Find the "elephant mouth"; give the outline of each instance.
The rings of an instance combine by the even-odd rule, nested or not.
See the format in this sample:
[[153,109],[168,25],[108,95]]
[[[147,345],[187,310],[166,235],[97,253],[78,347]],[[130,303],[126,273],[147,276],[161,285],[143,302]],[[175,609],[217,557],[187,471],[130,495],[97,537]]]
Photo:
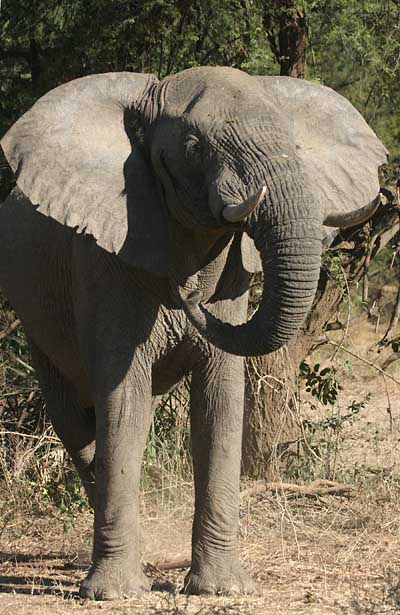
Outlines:
[[160,191],[167,208],[175,220],[176,220],[185,228],[196,230],[200,228],[209,229],[218,229],[219,225],[217,221],[210,211],[207,205],[208,201],[208,195],[206,183],[204,181],[192,199],[189,195],[193,193],[182,188],[179,178],[174,176],[169,169],[165,150],[161,150],[159,154],[157,167],[159,168],[160,176]]

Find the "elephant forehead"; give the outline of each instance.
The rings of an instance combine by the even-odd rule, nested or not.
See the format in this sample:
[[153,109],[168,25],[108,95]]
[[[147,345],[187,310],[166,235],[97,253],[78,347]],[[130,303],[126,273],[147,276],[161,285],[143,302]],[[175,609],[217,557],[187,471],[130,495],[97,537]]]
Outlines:
[[221,143],[232,142],[236,141],[244,145],[253,143],[259,146],[272,144],[275,138],[287,142],[289,138],[289,132],[287,128],[280,118],[268,113],[259,114],[255,112],[253,115],[241,116],[235,116],[225,119],[219,123],[217,128],[214,132],[214,138]]
[[219,157],[220,155],[226,163],[230,163],[235,166],[239,165],[243,172],[242,167],[248,168],[248,172],[251,176],[255,170],[264,168],[267,161],[273,160],[279,162],[296,156],[293,142],[288,131],[284,125],[264,115],[260,117],[224,121],[215,132],[209,136],[211,150]]
[[245,73],[239,70],[226,67],[199,67],[183,71],[175,75],[168,77],[160,84],[160,88],[163,92],[163,101],[167,108],[174,114],[190,114],[199,116],[240,117],[242,113],[257,113],[257,109],[266,109],[270,104],[265,98],[263,90],[257,82]]
[[175,92],[196,89],[196,88],[205,89],[208,87],[217,87],[238,91],[242,88],[246,89],[255,87],[253,81],[247,73],[230,67],[209,67],[197,67],[185,70],[165,78],[161,84],[168,84],[168,87]]

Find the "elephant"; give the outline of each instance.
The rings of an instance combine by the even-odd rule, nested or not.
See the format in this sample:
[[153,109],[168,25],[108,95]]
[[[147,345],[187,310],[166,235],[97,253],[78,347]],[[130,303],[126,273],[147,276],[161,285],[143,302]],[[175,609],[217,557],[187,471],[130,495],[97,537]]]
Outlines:
[[[190,414],[195,497],[191,566],[183,584],[185,593],[253,593],[257,586],[239,562],[238,539],[239,498],[244,380],[243,357],[274,352],[295,335],[310,309],[318,283],[325,227],[348,228],[370,219],[379,204],[378,168],[386,161],[386,149],[353,106],[339,94],[319,84],[283,77],[256,77],[231,67],[196,67],[159,79],[151,75],[125,72],[91,75],[63,84],[40,98],[1,139],[3,162],[15,178],[0,208],[0,285],[23,323],[47,408],[55,430],[75,464],[95,512],[92,565],[80,588],[81,597],[101,600],[121,598],[150,588],[140,564],[138,502],[141,461],[151,420],[152,397],[165,392],[190,373]],[[264,286],[258,311],[247,321],[249,275],[263,270]]]

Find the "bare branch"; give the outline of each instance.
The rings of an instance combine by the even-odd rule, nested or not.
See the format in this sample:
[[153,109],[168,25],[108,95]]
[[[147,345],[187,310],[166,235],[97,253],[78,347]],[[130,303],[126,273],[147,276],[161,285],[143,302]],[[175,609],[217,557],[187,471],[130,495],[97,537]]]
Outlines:
[[[364,363],[368,365],[384,376],[390,379],[397,384],[400,385],[400,381],[373,363],[356,353],[352,351],[347,348],[342,346],[340,350],[350,355]],[[339,347],[339,344],[331,340],[328,340],[328,343],[336,347]]]
[[21,323],[20,319],[16,319],[7,329],[1,332],[0,333],[0,340],[4,339],[5,338],[13,332]]
[[335,496],[347,496],[352,495],[355,491],[355,487],[352,485],[337,483],[333,481],[322,480],[318,480],[306,485],[299,485],[290,483],[278,482],[271,482],[265,483],[261,481],[250,488],[241,492],[241,498],[247,497],[267,492],[282,492],[287,496],[292,498],[297,497],[309,497],[313,498],[330,495]]

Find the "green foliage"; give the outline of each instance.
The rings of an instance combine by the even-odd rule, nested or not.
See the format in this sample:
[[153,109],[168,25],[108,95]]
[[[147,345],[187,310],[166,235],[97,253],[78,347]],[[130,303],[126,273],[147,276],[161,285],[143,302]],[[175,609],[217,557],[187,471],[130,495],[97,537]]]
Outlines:
[[303,401],[303,408],[309,407],[309,418],[302,420],[302,428],[303,436],[298,444],[298,452],[293,458],[289,468],[289,475],[297,480],[307,481],[317,478],[335,480],[340,470],[338,463],[346,428],[352,425],[370,400],[370,393],[358,401],[354,400],[343,408],[339,402],[339,393],[342,387],[338,381],[336,369],[332,366],[321,369],[320,364],[316,364],[312,367],[306,362],[301,362],[299,377],[307,393],[311,393],[315,401]]
[[348,424],[352,424],[362,409],[364,409],[370,399],[371,395],[367,394],[361,401],[357,402],[354,399],[351,404],[347,406],[347,412],[344,414],[332,414],[328,415],[321,420],[304,420],[303,425],[308,433],[314,435],[318,432],[327,432],[331,430],[334,433],[341,430]]
[[305,387],[307,392],[309,392],[325,405],[334,404],[337,400],[339,391],[342,387],[337,380],[335,367],[327,367],[321,370],[319,364],[316,364],[312,369],[308,363],[303,361],[300,366],[300,375],[305,381]]
[[389,149],[393,157],[400,157],[400,64],[398,60],[400,51],[400,3],[395,0],[365,0],[358,2],[351,0],[306,0],[305,4],[308,17],[309,54],[308,56],[309,78],[320,81],[345,95],[359,110],[377,132]]
[[4,0],[2,6],[0,29],[0,89],[2,94],[0,105],[0,133],[4,131],[37,97],[56,85],[77,77],[93,73],[124,70],[154,73],[161,77],[173,72],[198,65],[215,64],[241,67],[247,62],[252,65],[252,52],[266,60],[269,53],[259,51],[259,40],[262,35],[259,12],[254,3],[241,0],[197,0],[193,2],[166,0],[125,0],[67,0],[62,3],[52,0]]
[[[298,452],[290,464],[288,473],[293,479],[305,481],[313,480],[317,478],[336,480],[341,472],[338,462],[345,435],[345,429],[354,423],[360,413],[366,406],[370,398],[370,393],[359,401],[353,400],[351,404],[347,405],[344,413],[336,403],[336,405],[329,403],[325,409],[325,413],[322,418],[314,419],[304,419],[302,423],[304,436],[298,446]],[[317,405],[310,404],[311,412],[317,415]]]
[[307,54],[307,78],[329,85],[349,98],[372,125],[390,149],[393,157],[400,157],[400,4],[395,0],[297,0],[281,2],[256,0],[145,0],[66,0],[61,3],[56,0],[3,0],[0,11],[0,134],[43,93],[63,82],[91,73],[124,70],[155,73],[160,77],[189,67],[208,64],[229,65],[244,69],[253,74],[275,74],[280,72],[275,43],[290,14],[299,10],[305,14],[308,39]]
[[65,514],[73,519],[74,514],[84,511],[88,508],[88,504],[80,478],[75,469],[70,464],[66,464],[66,466],[58,476],[53,476],[48,480],[46,484],[41,487],[43,495],[51,501],[58,508],[60,512]]
[[343,268],[340,254],[339,254],[333,250],[325,250],[322,255],[322,265],[323,269],[327,272],[329,276],[335,280],[337,286],[341,291],[343,296],[347,297],[348,291],[348,287],[345,275]]

